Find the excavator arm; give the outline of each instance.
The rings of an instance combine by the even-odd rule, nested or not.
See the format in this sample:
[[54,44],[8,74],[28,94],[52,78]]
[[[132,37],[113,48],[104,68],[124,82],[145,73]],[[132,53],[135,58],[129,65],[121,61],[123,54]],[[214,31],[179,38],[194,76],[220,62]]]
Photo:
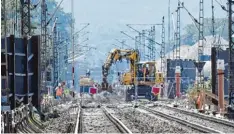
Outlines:
[[[107,57],[107,58],[105,62],[102,67],[102,73],[103,77],[102,84],[102,90],[107,90],[109,86],[107,81],[107,77],[109,73],[109,70],[112,64],[117,61],[122,61],[122,59],[126,59],[130,61],[130,73],[134,72],[133,76],[134,75],[135,76],[136,75],[135,62],[138,62],[139,60],[139,58],[138,51],[134,50],[122,49],[113,49],[109,54]],[[132,77],[134,78],[136,77]]]

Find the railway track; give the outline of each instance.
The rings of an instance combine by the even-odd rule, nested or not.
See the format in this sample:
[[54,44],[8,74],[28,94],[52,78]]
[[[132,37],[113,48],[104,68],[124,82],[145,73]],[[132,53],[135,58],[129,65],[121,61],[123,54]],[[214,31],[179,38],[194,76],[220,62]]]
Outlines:
[[58,116],[54,118],[52,116],[49,121],[43,122],[39,119],[39,115],[36,115],[31,105],[23,105],[14,109],[15,110],[6,111],[1,113],[1,115],[4,119],[4,130],[1,131],[4,133],[48,133],[52,132],[65,133],[70,133],[75,131],[76,119],[76,118],[78,111],[78,100],[74,100],[66,103],[59,103],[66,107],[65,110],[61,110],[63,109],[58,103],[57,108],[59,111]]
[[168,112],[166,112],[160,109],[161,110],[157,110],[142,106],[140,107],[139,108],[147,111],[151,113],[164,118],[168,120],[174,121],[185,126],[187,126],[193,129],[203,133],[223,133],[222,131],[216,130],[212,128],[205,126],[195,123],[192,123],[195,121],[186,119],[184,119],[188,117],[185,116],[185,118],[179,118],[173,115],[168,114]]
[[204,126],[209,127],[213,129],[219,130],[219,131],[227,133],[234,133],[234,123],[226,120],[219,119],[212,117],[188,111],[182,109],[169,106],[165,105],[162,105],[156,108],[159,109],[157,110],[164,111],[169,114],[177,117],[183,119],[190,120],[198,124],[200,124]]
[[48,124],[45,131],[43,132],[48,133],[74,133],[76,128],[77,116],[79,114],[80,106],[76,104],[72,104],[66,109],[65,109],[59,113],[58,114],[59,117],[57,117],[51,120],[46,124]]
[[128,133],[132,134],[132,132],[118,119],[109,112],[107,108],[103,107],[99,108],[93,107],[89,107],[91,108],[81,108],[78,115],[77,116],[77,120],[75,132],[76,134],[79,133]]

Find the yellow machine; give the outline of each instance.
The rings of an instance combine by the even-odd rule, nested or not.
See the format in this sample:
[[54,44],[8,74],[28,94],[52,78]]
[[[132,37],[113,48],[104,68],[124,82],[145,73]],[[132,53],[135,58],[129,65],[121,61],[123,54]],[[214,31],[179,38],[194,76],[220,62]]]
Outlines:
[[135,88],[137,88],[138,92],[138,96],[144,96],[147,98],[152,98],[151,93],[152,86],[153,86],[158,83],[163,83],[163,78],[162,73],[156,71],[156,62],[154,61],[150,61],[140,62],[139,59],[139,55],[137,50],[129,50],[113,49],[108,56],[106,61],[102,67],[103,80],[102,85],[102,90],[107,90],[111,91],[111,86],[109,86],[107,80],[108,72],[112,63],[116,62],[117,61],[121,61],[122,59],[126,59],[130,61],[130,71],[122,75],[121,84],[124,85],[130,85],[131,88],[128,89],[126,93],[126,97],[129,101],[131,95],[135,95]]
[[106,60],[106,61],[102,67],[103,82],[102,83],[102,90],[111,90],[111,87],[108,85],[107,78],[109,71],[110,68],[112,64],[113,63],[117,61],[121,61],[122,59],[126,59],[130,61],[130,72],[124,74],[122,84],[127,85],[129,85],[133,83],[136,73],[134,73],[136,68],[135,69],[135,64],[138,60],[139,62],[138,52],[135,50],[127,50],[117,49],[113,49],[109,54]]

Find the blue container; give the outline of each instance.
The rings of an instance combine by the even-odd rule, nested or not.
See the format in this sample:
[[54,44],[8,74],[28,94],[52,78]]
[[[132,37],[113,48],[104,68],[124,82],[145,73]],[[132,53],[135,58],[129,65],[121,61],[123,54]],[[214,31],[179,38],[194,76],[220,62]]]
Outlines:
[[92,86],[80,86],[80,92],[83,93],[89,93],[89,88]]
[[200,61],[210,61],[211,60],[211,56],[209,55],[203,55],[199,57]]

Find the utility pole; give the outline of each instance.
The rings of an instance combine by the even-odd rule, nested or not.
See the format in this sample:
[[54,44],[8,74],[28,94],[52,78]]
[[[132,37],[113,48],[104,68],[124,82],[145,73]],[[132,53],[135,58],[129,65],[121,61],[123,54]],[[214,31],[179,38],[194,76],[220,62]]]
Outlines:
[[[214,13],[214,5],[213,0],[211,0],[211,3],[212,7],[211,5],[212,11],[212,33],[214,39],[215,33],[215,26]],[[212,41],[215,42],[215,41],[216,40]]]
[[56,18],[54,23],[53,30],[53,74],[54,78],[53,76],[54,80],[53,80],[54,82],[54,87],[58,86],[58,48],[57,33],[57,18]]
[[[228,0],[229,6],[229,104],[231,107],[229,111],[233,114],[234,114],[234,56],[233,58],[234,54],[234,42],[233,38],[234,34],[233,22],[234,24],[233,15],[234,13],[233,12],[234,0]],[[231,116],[234,117],[234,115]]]
[[[4,48],[2,47],[1,53],[4,53],[4,59],[2,58],[1,64],[2,70],[1,75],[2,73],[1,78],[2,82],[5,82],[1,84],[6,86],[4,88],[3,90],[2,88],[2,92],[4,89],[8,97],[9,91],[7,91],[8,87],[8,57],[7,59],[8,55],[7,57],[8,53],[7,55],[8,50],[7,47],[8,49],[7,44],[7,25],[6,27],[7,23],[6,8],[6,0],[1,0],[1,11],[2,9],[1,14],[2,16],[1,17],[3,18],[4,32],[2,35],[4,35]],[[2,66],[5,66],[5,74],[3,73],[3,69],[4,67]],[[3,55],[2,56],[3,58]],[[3,94],[2,95],[3,97]]]
[[180,38],[180,8],[181,8],[180,4],[181,4],[179,0],[178,1],[178,6],[176,11],[177,15],[176,31],[176,56],[175,54],[176,62],[176,66],[180,66],[180,60],[179,62],[180,58],[180,43],[181,45]]
[[141,43],[142,47],[141,45],[142,49],[142,55],[144,58],[143,60],[145,60],[145,55],[146,55],[145,50],[145,30],[142,30]]
[[74,78],[75,80],[75,70],[74,65],[75,67],[75,63],[74,59],[75,61],[75,56],[74,51],[75,51],[74,36],[74,0],[71,0],[71,9],[72,17],[71,32],[71,37],[72,41],[71,39],[72,43],[73,51],[73,56],[72,69],[72,73],[73,85],[72,83],[73,87],[74,91],[75,89],[74,85],[75,81]]
[[139,36],[135,36],[135,39],[133,39],[135,42],[135,48],[138,52],[139,51],[139,47],[140,37]]
[[162,18],[162,33],[161,37],[162,41],[160,56],[161,60],[161,70],[164,75],[165,75],[166,71],[165,72],[166,68],[166,57],[165,53],[166,55],[165,50],[165,28],[164,24],[165,26],[164,21],[164,15]]
[[41,68],[41,72],[42,70],[41,75],[42,73],[41,78],[41,89],[45,89],[46,87],[46,70],[47,54],[47,32],[46,21],[46,17],[47,9],[46,0],[42,0],[41,3],[41,66],[40,64]]
[[20,0],[21,2],[21,35],[24,36],[30,35],[31,33],[30,17],[30,1],[32,0]]
[[[171,16],[170,9],[170,0],[169,0],[168,7],[168,42],[169,52],[170,50],[170,43],[171,45],[170,41],[170,37],[171,31],[170,32],[171,26],[171,21],[170,17],[171,19],[170,14]],[[170,58],[170,53],[169,55],[169,60]]]
[[150,60],[154,60],[155,58],[154,48],[155,34],[155,26],[152,26],[149,32],[149,40],[148,38],[149,45],[148,49],[149,57]]
[[172,17],[173,29],[173,42],[174,40],[173,49],[173,57],[171,58],[175,59],[176,55],[175,57],[176,54],[175,51],[177,42],[176,41],[177,34],[176,30],[175,26],[176,28],[174,18],[174,13],[171,13]]
[[[141,35],[139,32],[139,36],[135,36],[135,38],[129,35],[122,31],[120,31],[120,32],[130,38],[135,41],[135,47],[140,53],[139,46],[142,42],[141,41]],[[160,53],[157,51],[156,50],[154,46],[153,48],[158,55],[160,56]],[[157,42],[153,42],[156,44],[159,44],[160,46],[162,45]],[[139,56],[142,57],[142,55]],[[150,39],[149,37],[148,39]],[[149,47],[148,45],[147,47]],[[152,41],[152,40],[151,39],[151,41]],[[156,59],[155,58],[155,60],[156,60]]]
[[204,36],[203,37],[204,31],[204,4],[203,0],[200,0],[199,5],[199,35],[198,50],[198,62],[199,82],[200,80],[199,85],[200,83],[203,88],[204,86],[204,81],[202,80],[204,75],[204,72],[200,69],[203,68],[204,64],[202,66],[202,61],[201,57],[203,56],[204,48],[204,44],[203,40]]

